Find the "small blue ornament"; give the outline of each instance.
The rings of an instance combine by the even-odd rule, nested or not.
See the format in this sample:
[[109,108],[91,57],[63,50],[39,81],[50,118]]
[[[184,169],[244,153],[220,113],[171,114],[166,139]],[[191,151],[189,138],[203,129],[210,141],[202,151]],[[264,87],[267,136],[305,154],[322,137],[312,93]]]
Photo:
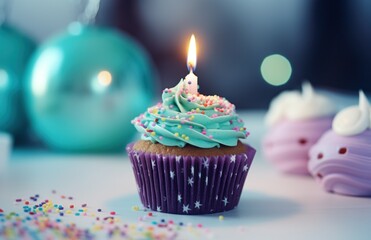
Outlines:
[[26,66],[31,55],[36,45],[28,38],[19,32],[7,25],[0,25],[0,132],[2,131],[7,132],[18,137],[25,129],[27,121],[26,120],[22,96],[22,85]]
[[26,104],[34,130],[44,142],[52,148],[70,151],[117,151],[123,149],[133,136],[135,130],[131,124],[131,120],[146,109],[151,102],[154,90],[154,75],[152,66],[146,53],[133,39],[114,30],[106,28],[100,28],[73,23],[69,28],[67,32],[52,39],[39,48],[34,56],[29,68],[26,84]]

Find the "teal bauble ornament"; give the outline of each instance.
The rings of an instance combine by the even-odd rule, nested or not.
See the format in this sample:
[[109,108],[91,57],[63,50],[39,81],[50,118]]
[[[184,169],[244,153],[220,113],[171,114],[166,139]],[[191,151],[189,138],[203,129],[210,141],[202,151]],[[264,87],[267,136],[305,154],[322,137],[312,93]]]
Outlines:
[[152,66],[146,53],[133,39],[112,29],[89,26],[84,26],[78,23],[74,23],[69,27],[68,31],[48,41],[37,50],[30,63],[26,85],[25,99],[27,108],[34,130],[47,145],[55,149],[80,152],[115,151],[123,149],[135,132],[130,121],[137,115],[145,110],[151,102],[154,90],[154,74]]
[[16,137],[20,136],[25,129],[27,121],[26,120],[22,96],[22,85],[25,69],[29,59],[36,45],[27,37],[7,25],[0,25],[0,131],[7,132]]

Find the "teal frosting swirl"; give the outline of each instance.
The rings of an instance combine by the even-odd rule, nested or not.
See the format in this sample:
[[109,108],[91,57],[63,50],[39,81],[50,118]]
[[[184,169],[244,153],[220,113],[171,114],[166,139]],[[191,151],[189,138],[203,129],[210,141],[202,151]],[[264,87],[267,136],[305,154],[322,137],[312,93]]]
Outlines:
[[220,145],[232,146],[236,146],[239,138],[246,138],[249,133],[247,132],[243,122],[235,112],[235,106],[224,98],[217,96],[208,96],[200,94],[188,94],[184,88],[184,83],[182,79],[174,88],[164,90],[162,96],[163,102],[149,108],[146,112],[135,118],[132,122],[136,128],[142,135],[142,139],[160,143],[167,146],[174,146],[183,147],[188,144],[202,148],[207,148],[220,147]]

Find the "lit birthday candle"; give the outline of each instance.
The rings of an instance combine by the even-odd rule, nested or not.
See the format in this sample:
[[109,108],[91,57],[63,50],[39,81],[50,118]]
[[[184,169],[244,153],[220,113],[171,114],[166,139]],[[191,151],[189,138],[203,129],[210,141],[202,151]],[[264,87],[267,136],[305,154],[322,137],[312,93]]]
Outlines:
[[197,94],[198,92],[198,78],[193,72],[195,71],[197,62],[197,57],[196,42],[195,37],[196,36],[192,35],[190,41],[188,50],[187,65],[188,68],[190,72],[186,77],[185,80],[185,88],[188,93],[193,94]]

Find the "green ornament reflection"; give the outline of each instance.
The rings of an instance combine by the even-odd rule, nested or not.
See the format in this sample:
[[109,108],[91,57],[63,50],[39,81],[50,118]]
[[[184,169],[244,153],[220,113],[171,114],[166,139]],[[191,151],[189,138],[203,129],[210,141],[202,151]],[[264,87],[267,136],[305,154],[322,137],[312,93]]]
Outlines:
[[135,116],[142,112],[150,105],[154,90],[154,73],[150,62],[144,50],[131,38],[112,29],[83,26],[76,23],[71,26],[67,32],[52,39],[43,45],[36,53],[30,65],[26,85],[26,105],[35,131],[44,142],[52,148],[71,151],[117,151],[122,149],[131,139],[135,131],[130,122]]
[[29,59],[36,45],[27,37],[13,28],[7,25],[0,25],[0,131],[8,132],[16,137],[19,137],[25,129],[27,124],[22,97],[22,84],[26,67]]

